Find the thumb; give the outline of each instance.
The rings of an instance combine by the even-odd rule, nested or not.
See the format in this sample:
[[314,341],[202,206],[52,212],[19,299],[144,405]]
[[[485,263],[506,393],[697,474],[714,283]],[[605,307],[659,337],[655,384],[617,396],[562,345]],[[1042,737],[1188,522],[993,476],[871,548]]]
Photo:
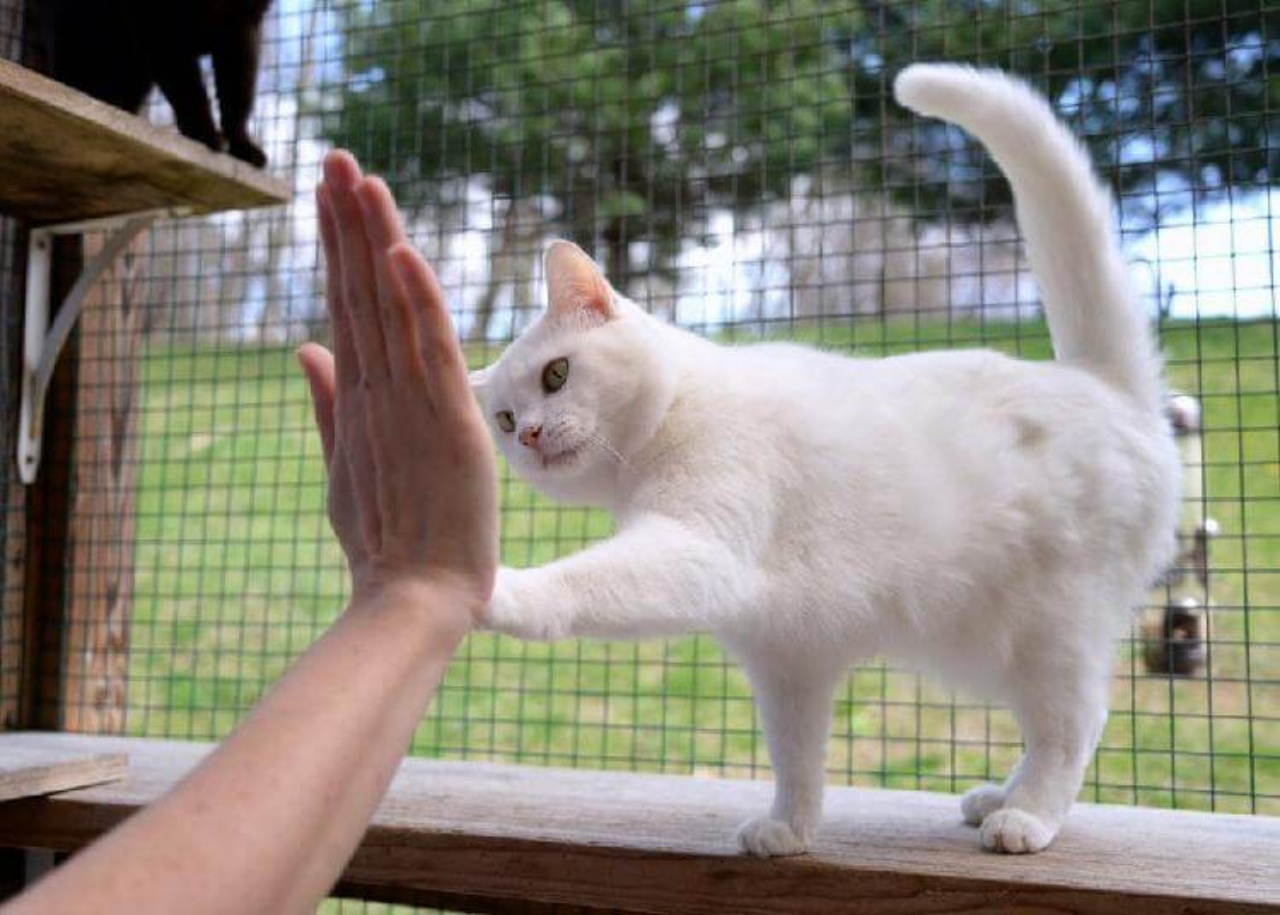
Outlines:
[[331,352],[319,344],[309,343],[303,345],[297,352],[297,357],[309,384],[313,404],[315,420],[320,434],[326,468],[330,465],[334,451],[335,435],[334,407],[335,397],[335,369],[334,358]]

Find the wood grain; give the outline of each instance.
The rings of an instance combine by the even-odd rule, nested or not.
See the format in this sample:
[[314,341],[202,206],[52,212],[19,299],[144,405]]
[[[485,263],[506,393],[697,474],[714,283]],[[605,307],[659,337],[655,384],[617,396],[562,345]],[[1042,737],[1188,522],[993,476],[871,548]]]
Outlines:
[[[137,301],[137,284],[144,265],[145,237],[134,242],[132,252],[108,268],[87,296],[80,326],[72,476],[74,493],[68,521],[68,585],[62,629],[67,648],[58,701],[63,731],[116,734],[124,732],[128,661],[128,639],[134,565],[135,496],[137,469],[137,408],[143,311]],[[104,242],[100,234],[85,238],[85,261],[92,260]]]
[[0,212],[38,223],[73,221],[160,208],[189,207],[195,214],[284,203],[290,197],[288,185],[225,155],[217,154],[177,133],[176,129],[158,127],[11,62],[0,60]]
[[[591,911],[686,913],[924,913],[998,911],[1145,913],[1276,912],[1280,904],[1280,819],[1079,804],[1054,847],[1037,857],[1001,856],[982,852],[974,830],[960,824],[957,798],[938,794],[837,788],[830,790],[827,815],[812,855],[760,862],[737,855],[732,836],[737,823],[768,808],[769,783],[578,771],[406,759],[337,890],[366,898],[494,912]],[[23,736],[32,746],[129,753],[129,779],[48,799],[0,805],[0,844],[75,850],[167,789],[209,750],[205,744],[31,733]]]
[[52,747],[35,747],[24,744],[19,733],[0,735],[0,802],[78,788],[123,778],[127,771],[127,755],[118,752],[91,753]]

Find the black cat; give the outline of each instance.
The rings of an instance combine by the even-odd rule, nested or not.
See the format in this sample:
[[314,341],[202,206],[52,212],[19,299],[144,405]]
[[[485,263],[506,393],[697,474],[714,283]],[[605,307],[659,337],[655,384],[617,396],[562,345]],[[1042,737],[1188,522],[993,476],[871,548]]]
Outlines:
[[[39,14],[48,60],[48,71],[54,78],[120,108],[137,114],[153,86],[158,86],[172,106],[180,132],[217,151],[225,148],[234,156],[259,168],[267,163],[265,154],[247,135],[246,126],[254,102],[262,22],[271,0],[39,0]],[[215,125],[199,62],[203,55],[212,55],[223,132]]]

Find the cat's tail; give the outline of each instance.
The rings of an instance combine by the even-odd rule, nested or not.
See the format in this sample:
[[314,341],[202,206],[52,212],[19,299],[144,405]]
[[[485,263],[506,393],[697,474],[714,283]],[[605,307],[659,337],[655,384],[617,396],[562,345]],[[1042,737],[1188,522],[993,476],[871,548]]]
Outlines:
[[983,142],[1012,185],[1018,221],[1042,297],[1057,359],[1084,367],[1133,397],[1144,408],[1159,412],[1163,400],[1157,347],[1128,278],[1113,219],[1111,195],[1094,174],[1087,152],[1052,110],[1047,100],[1026,84],[1001,72],[947,64],[916,64],[901,71],[893,86],[898,102],[919,113],[956,123]]

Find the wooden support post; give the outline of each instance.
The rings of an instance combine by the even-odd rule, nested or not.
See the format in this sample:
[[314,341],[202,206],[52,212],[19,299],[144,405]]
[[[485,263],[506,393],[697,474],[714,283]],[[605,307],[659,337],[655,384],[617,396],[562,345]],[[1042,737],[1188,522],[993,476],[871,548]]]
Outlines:
[[[128,627],[132,601],[137,459],[137,403],[140,397],[141,311],[136,302],[136,259],[128,255],[109,269],[86,302],[81,325],[73,460],[74,493],[70,507],[68,558],[70,565],[65,619],[67,650],[60,700],[64,730],[86,733],[124,733],[128,654]],[[94,256],[102,241],[97,236],[86,241],[86,261]],[[146,237],[135,243],[135,249],[145,247]]]

